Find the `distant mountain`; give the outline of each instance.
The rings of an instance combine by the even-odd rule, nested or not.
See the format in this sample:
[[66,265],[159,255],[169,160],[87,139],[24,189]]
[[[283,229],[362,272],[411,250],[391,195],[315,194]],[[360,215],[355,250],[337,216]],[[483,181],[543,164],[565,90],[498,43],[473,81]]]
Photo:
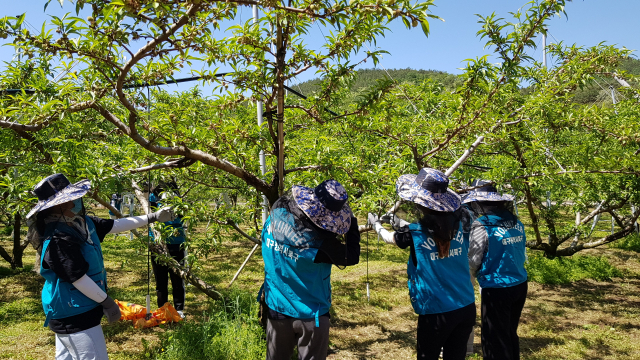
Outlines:
[[[420,83],[427,79],[432,79],[443,84],[448,89],[452,89],[461,82],[456,75],[450,74],[445,72],[433,70],[417,70],[408,68],[406,69],[391,69],[387,70],[375,69],[362,69],[357,71],[355,82],[353,86],[353,90],[358,90],[370,87],[374,85],[378,79],[390,78],[400,83]],[[295,90],[300,91],[304,94],[309,94],[317,90],[321,79],[314,79],[304,82],[298,85],[290,86]]]
[[[399,83],[411,83],[415,84],[420,83],[427,79],[431,79],[444,85],[446,89],[451,90],[462,83],[457,75],[435,70],[418,70],[407,68],[405,69],[391,69],[387,70],[377,69],[361,69],[356,72],[356,79],[352,89],[355,91],[373,86],[377,79],[390,78]],[[597,81],[581,89],[576,90],[573,102],[584,104],[607,103],[611,103],[611,98],[609,86],[616,88],[620,86],[613,78],[604,76],[596,76]],[[294,84],[290,85],[294,90],[299,91],[306,95],[312,93],[317,90],[321,80],[319,79],[314,79],[298,84]],[[633,58],[629,58],[622,61],[620,68],[630,74],[635,75],[640,75],[640,60]],[[530,89],[524,88],[522,92],[526,93]]]

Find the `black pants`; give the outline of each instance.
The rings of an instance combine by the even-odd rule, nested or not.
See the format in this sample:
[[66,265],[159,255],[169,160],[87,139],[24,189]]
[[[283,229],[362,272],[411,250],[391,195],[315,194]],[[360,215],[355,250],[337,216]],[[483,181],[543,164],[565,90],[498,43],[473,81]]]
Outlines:
[[443,360],[464,360],[466,355],[467,343],[473,327],[475,323],[476,311],[475,302],[460,309],[444,313],[424,315],[420,315],[418,319],[417,338],[417,359],[438,360],[442,348],[443,354]]
[[517,334],[517,330],[522,310],[524,306],[527,294],[528,286],[527,282],[512,287],[502,288],[482,288],[481,295],[482,330],[481,333],[483,356],[485,360],[516,360],[520,359],[519,347],[519,338]]
[[279,320],[268,319],[267,324],[267,360],[288,360],[292,357],[295,347],[297,346],[299,360],[324,360],[327,356],[329,340],[330,318],[327,316],[319,316],[319,327],[316,327],[315,319],[297,319],[291,318]]
[[[171,271],[169,267],[159,264],[156,259],[156,256],[152,256],[152,264],[156,285],[157,303],[158,307],[163,306],[168,300],[168,279],[171,278],[174,307],[177,310],[184,310],[185,294],[185,286],[181,277]],[[184,250],[181,248],[181,244],[167,244],[167,247],[171,256],[177,261],[182,264],[185,254]]]

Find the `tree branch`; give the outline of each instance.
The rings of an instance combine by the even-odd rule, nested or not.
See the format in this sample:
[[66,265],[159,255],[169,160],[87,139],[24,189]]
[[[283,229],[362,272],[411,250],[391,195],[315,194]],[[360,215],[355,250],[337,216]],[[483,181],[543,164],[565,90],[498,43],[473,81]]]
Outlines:
[[221,225],[225,225],[233,227],[234,229],[244,237],[248,239],[256,244],[261,245],[262,241],[256,238],[251,236],[246,233],[241,229],[239,227],[233,220],[229,219],[225,221],[217,220],[218,219],[213,219],[213,221]]

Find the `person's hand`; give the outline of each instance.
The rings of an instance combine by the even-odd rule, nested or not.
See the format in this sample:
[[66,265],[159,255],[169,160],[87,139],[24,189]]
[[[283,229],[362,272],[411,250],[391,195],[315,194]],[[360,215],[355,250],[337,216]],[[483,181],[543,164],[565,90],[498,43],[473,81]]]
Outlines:
[[409,224],[408,222],[402,219],[394,214],[394,215],[391,216],[390,222],[392,225],[394,229],[398,229]]
[[376,222],[379,222],[378,216],[377,215],[372,213],[368,213],[368,220],[367,224],[371,226],[374,226]]
[[121,316],[120,308],[109,295],[105,300],[100,303],[103,308],[103,312],[107,318],[109,324],[116,322],[120,320]]
[[158,212],[151,213],[148,215],[149,221],[149,223],[156,222],[163,222],[173,221],[176,217],[171,208],[172,207],[164,207],[157,211]]
[[388,223],[389,224],[391,222],[392,214],[388,213],[385,213],[379,218],[380,222],[384,223]]

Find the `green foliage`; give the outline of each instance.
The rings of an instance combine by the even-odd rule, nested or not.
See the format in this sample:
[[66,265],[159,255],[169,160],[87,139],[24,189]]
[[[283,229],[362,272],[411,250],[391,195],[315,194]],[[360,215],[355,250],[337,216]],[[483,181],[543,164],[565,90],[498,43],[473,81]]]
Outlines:
[[640,252],[640,236],[638,233],[634,233],[624,238],[624,239],[608,244],[610,248],[620,249],[629,251]]
[[622,277],[622,272],[614,266],[609,263],[607,258],[599,256],[583,256],[563,257],[551,259],[534,252],[529,252],[528,260],[526,264],[529,280],[544,284],[567,284],[584,279],[591,279],[601,281],[609,281],[614,277]]
[[257,318],[257,302],[252,294],[242,294],[238,293],[236,297],[224,306],[214,302],[209,312],[204,314],[202,319],[186,322],[175,331],[168,331],[162,336],[160,353],[155,357],[159,360],[197,360],[201,359],[214,360],[230,360],[259,359],[265,357],[266,345],[264,339],[264,332]]

